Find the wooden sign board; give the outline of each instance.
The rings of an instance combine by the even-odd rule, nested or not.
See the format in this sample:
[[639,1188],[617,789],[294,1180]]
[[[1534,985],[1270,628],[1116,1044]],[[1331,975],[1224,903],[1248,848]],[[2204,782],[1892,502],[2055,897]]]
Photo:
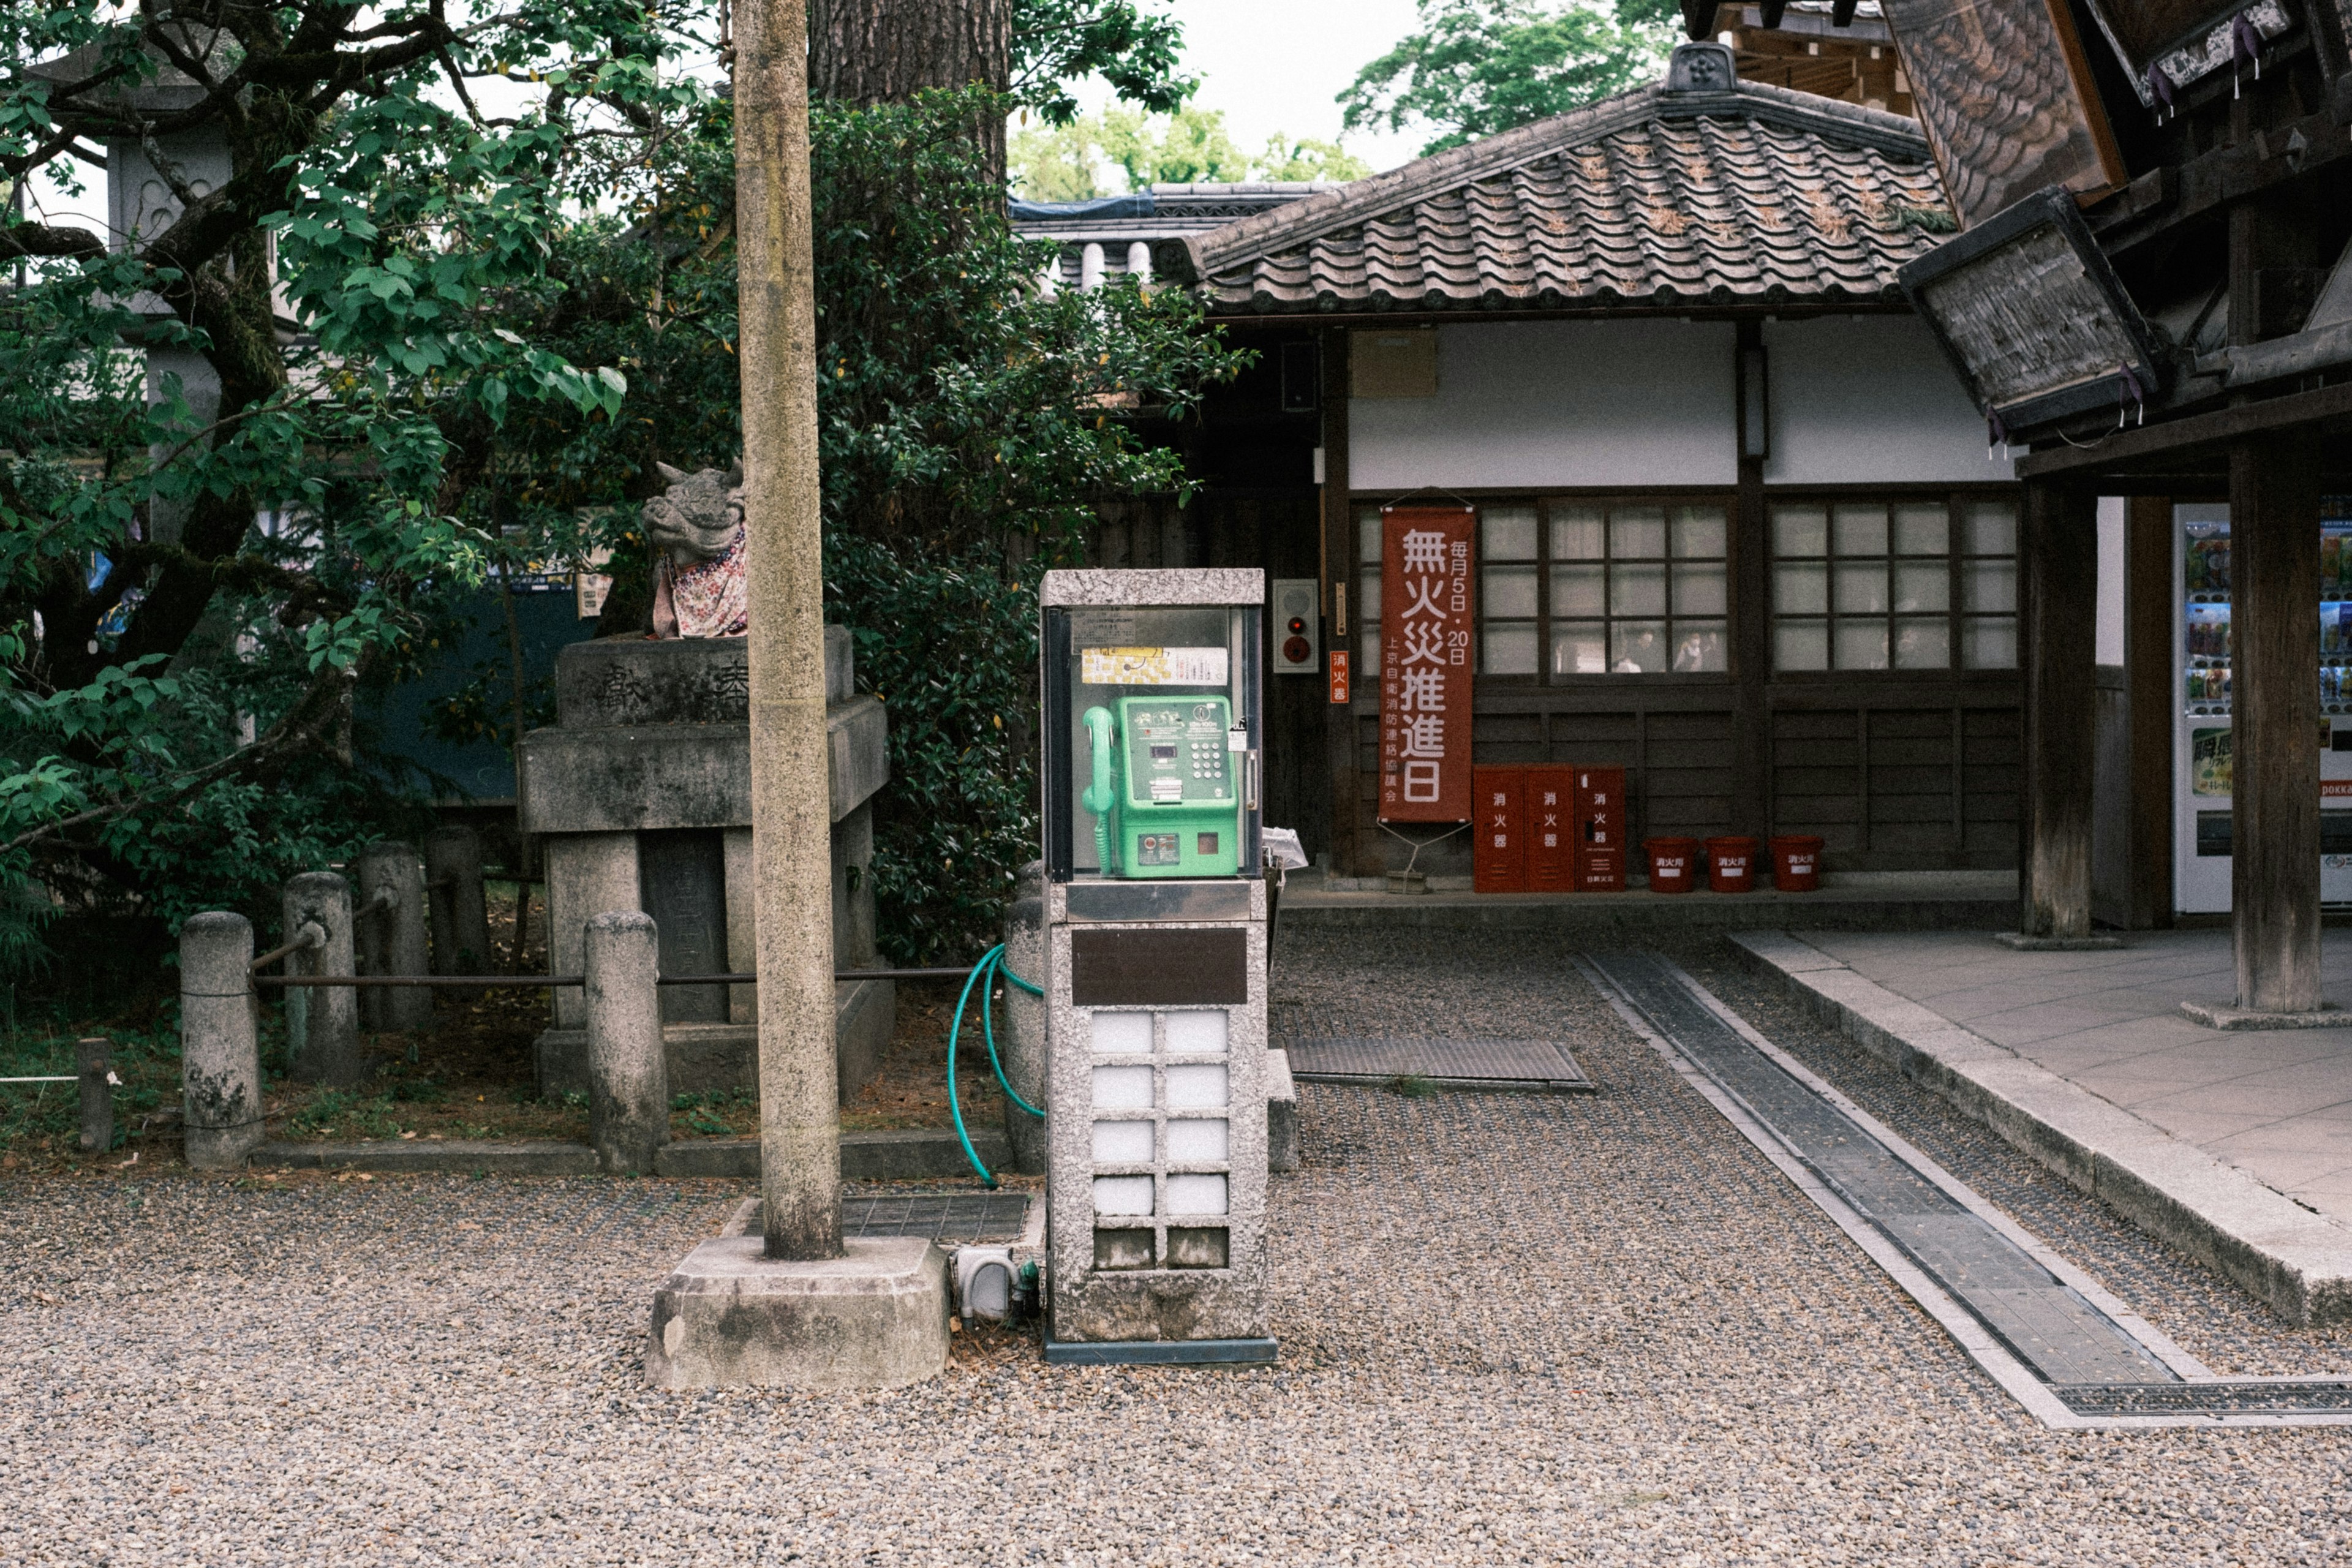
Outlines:
[[1378,817],[1383,821],[1465,822],[1473,816],[1472,751],[1473,668],[1471,652],[1475,618],[1473,533],[1476,512],[1467,508],[1394,507],[1383,511],[1382,619],[1381,644],[1381,765]]
[[2048,185],[2063,185],[2081,198],[2117,190],[2128,180],[2064,0],[1881,0],[1921,119],[1959,224],[1964,229]]

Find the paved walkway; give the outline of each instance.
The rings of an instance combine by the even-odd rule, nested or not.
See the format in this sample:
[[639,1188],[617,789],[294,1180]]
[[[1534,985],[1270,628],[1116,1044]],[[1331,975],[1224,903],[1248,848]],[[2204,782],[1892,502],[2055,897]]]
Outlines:
[[[2235,989],[2230,932],[2217,930],[2134,933],[2122,951],[2017,952],[1975,932],[1807,932],[1806,941],[1866,978],[2020,1055],[2339,1222],[2352,1224],[2352,1029],[2219,1033],[2178,1014],[2183,999],[2229,1000]],[[2329,999],[2352,1004],[2352,931],[2328,931],[2323,937],[2324,987]]]

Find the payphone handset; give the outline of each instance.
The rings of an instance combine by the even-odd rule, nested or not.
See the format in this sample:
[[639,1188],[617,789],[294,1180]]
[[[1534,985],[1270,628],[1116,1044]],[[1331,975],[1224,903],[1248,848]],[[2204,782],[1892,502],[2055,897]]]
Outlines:
[[1094,816],[1098,863],[1106,876],[1137,879],[1232,876],[1238,868],[1241,788],[1230,740],[1232,712],[1229,699],[1217,693],[1156,693],[1118,697],[1115,712],[1097,705],[1080,716],[1091,746],[1091,784],[1081,793],[1080,805]]

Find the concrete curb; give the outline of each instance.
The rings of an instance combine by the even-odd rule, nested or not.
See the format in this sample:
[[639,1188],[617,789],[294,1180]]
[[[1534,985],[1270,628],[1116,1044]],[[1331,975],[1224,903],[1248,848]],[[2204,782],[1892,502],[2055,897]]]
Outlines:
[[2197,1258],[2299,1325],[2352,1320],[2352,1232],[2305,1208],[2232,1165],[1866,978],[1787,931],[1730,932],[1733,945],[1758,972],[1778,978],[1816,1016],[2161,1239]]
[[[341,1169],[383,1173],[468,1174],[478,1171],[506,1176],[574,1176],[598,1173],[600,1167],[589,1145],[560,1141],[369,1140],[336,1142],[274,1142],[262,1144],[250,1157],[252,1165],[309,1169]],[[841,1145],[843,1179],[866,1182],[952,1178],[972,1173],[951,1128],[844,1133]],[[756,1179],[760,1173],[757,1138],[701,1138],[667,1142],[656,1154],[654,1173],[661,1177]],[[972,1129],[973,1146],[992,1170],[1009,1168],[1010,1150],[1001,1130]]]
[[1750,926],[1760,918],[1794,927],[1847,930],[1984,930],[2015,919],[2015,898],[1861,896],[1833,892],[1780,894],[1767,890],[1742,895],[1698,891],[1684,894],[1478,895],[1412,897],[1380,894],[1313,894],[1285,898],[1280,910],[1283,924],[1318,927],[1503,930],[1548,930],[1599,921],[1627,934]]

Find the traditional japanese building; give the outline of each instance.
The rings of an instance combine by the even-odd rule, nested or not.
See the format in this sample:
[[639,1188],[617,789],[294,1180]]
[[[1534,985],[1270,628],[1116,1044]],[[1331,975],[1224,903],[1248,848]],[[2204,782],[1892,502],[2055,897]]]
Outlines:
[[[1475,508],[1475,622],[1466,724],[1470,762],[1616,764],[1627,769],[1633,835],[1818,833],[1835,868],[2002,868],[2015,863],[2020,731],[2014,583],[2019,487],[1895,278],[1953,226],[1927,139],[1910,119],[1737,77],[1728,47],[1687,45],[1665,83],[1221,225],[1144,239],[1156,281],[1196,288],[1233,340],[1259,350],[1257,367],[1192,426],[1171,431],[1203,487],[1189,507],[1138,501],[1110,511],[1097,547],[1100,563],[1254,564],[1311,589],[1317,646],[1304,663],[1269,653],[1267,820],[1295,826],[1339,876],[1377,876],[1436,832],[1383,825],[1378,802],[1382,509],[1400,502]],[[1469,841],[1457,835],[1421,852],[1420,869],[1466,874]]]

